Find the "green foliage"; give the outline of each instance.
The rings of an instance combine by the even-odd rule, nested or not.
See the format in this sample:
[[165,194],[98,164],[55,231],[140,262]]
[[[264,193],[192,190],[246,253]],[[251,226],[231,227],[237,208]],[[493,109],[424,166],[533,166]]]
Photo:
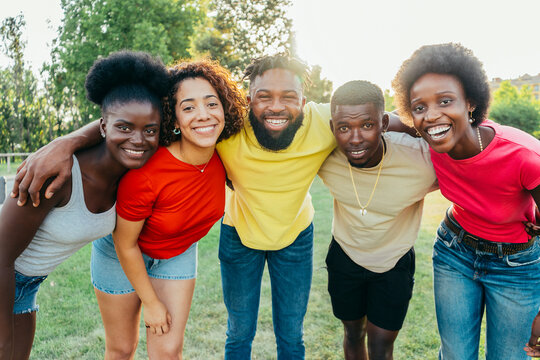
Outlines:
[[385,89],[384,91],[385,111],[390,112],[396,109],[395,105],[394,104],[394,96],[392,95],[390,95],[390,91],[389,89]]
[[511,85],[509,81],[503,81],[493,96],[494,100],[490,110],[489,117],[499,123],[515,127],[534,135],[540,139],[540,103],[533,98],[531,90],[527,85],[520,90]]
[[330,101],[333,89],[333,83],[325,78],[321,78],[321,72],[322,68],[318,65],[314,65],[311,69],[311,74],[310,76],[311,84],[306,87],[304,94],[308,101],[312,101],[318,103],[329,103]]
[[165,63],[191,56],[188,50],[195,27],[203,16],[196,0],[62,0],[61,5],[64,12],[64,18],[53,52],[53,61],[47,70],[52,76],[57,104],[62,103],[72,119],[72,127],[77,128],[99,117],[100,113],[98,108],[86,100],[84,85],[86,74],[93,63],[99,56],[106,56],[115,51],[125,49],[145,51],[161,57]]
[[0,69],[0,152],[26,152],[34,150],[45,142],[43,135],[46,129],[42,121],[42,109],[47,107],[46,95],[38,93],[37,86],[37,80],[31,70],[26,68],[23,55],[26,43],[22,38],[23,31],[26,24],[24,18],[21,14],[15,17],[9,17],[3,20],[0,29],[0,37],[3,53],[11,60],[11,64],[5,69]]
[[291,0],[211,0],[207,5],[209,16],[205,25],[200,28],[193,42],[193,47],[196,54],[205,55],[218,60],[234,74],[239,76],[250,62],[252,58],[282,51],[290,50],[292,38],[291,26],[293,21],[287,17],[286,9],[290,4]]

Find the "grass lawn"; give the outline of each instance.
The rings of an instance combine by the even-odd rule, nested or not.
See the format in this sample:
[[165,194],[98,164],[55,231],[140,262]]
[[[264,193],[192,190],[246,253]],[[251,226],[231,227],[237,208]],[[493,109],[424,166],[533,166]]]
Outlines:
[[[102,359],[104,349],[104,334],[98,309],[90,281],[89,267],[90,247],[86,246],[52,273],[42,286],[37,299],[42,309],[39,313],[32,359]],[[432,289],[431,249],[435,231],[449,203],[436,191],[426,198],[422,227],[416,246],[416,283],[407,318],[395,346],[395,359],[435,359],[439,344],[435,320]],[[308,310],[305,320],[306,359],[342,359],[342,325],[332,314],[329,296],[326,289],[327,277],[324,260],[329,242],[332,217],[332,198],[318,177],[313,184],[311,192],[316,211],[315,228],[314,277]],[[218,225],[199,243],[199,271],[192,309],[187,327],[184,354],[184,359],[222,359],[226,327],[226,312],[222,299],[218,255]],[[253,346],[253,359],[276,359],[275,345],[271,317],[270,286],[266,271],[263,282],[258,329]],[[136,359],[146,359],[144,326],[141,326],[141,339]]]

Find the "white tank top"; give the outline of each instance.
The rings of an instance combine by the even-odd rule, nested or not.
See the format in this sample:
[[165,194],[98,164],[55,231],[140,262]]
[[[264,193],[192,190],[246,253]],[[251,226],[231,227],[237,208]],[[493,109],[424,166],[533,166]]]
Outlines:
[[46,217],[37,231],[33,239],[25,250],[15,261],[15,271],[27,276],[38,276],[47,275],[54,270],[57,266],[82,247],[92,241],[111,233],[115,227],[116,213],[114,204],[108,211],[96,214],[92,213],[87,209],[84,199],[83,187],[81,173],[77,158],[73,155],[72,180],[72,190],[70,200],[65,206],[53,208]]

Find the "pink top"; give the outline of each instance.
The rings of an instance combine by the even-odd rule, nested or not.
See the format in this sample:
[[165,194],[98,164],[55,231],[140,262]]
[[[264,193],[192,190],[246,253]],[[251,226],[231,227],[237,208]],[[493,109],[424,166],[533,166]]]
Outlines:
[[471,158],[460,160],[454,160],[446,153],[438,153],[430,149],[431,157],[437,176],[442,194],[454,203],[453,214],[456,220],[467,232],[490,241],[513,243],[527,242],[530,237],[525,231],[523,222],[535,220],[535,203],[529,191],[540,185],[540,141],[523,131],[486,120],[482,125],[493,128],[496,134],[491,143],[479,154]]

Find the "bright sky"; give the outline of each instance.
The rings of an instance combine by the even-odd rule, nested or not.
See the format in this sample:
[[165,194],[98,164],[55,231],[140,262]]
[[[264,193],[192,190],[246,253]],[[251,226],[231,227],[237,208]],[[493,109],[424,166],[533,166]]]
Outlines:
[[[362,79],[372,81],[384,89],[390,88],[390,83],[402,62],[422,45],[446,42],[459,42],[471,49],[484,64],[488,77],[513,78],[527,73],[534,75],[540,73],[540,0],[495,1],[491,0],[321,0],[294,0],[289,12],[293,20],[297,41],[297,49],[300,56],[311,65],[317,64],[322,66],[324,76],[334,82],[334,88],[349,80]],[[27,23],[27,61],[31,63],[34,69],[39,69],[42,63],[48,60],[50,50],[47,46],[55,36],[55,29],[61,20],[60,0],[23,0],[13,1],[3,0],[0,6],[0,18],[17,15],[22,10]],[[51,20],[54,29],[48,29],[47,19]],[[7,60],[0,58],[0,66],[5,65]]]

